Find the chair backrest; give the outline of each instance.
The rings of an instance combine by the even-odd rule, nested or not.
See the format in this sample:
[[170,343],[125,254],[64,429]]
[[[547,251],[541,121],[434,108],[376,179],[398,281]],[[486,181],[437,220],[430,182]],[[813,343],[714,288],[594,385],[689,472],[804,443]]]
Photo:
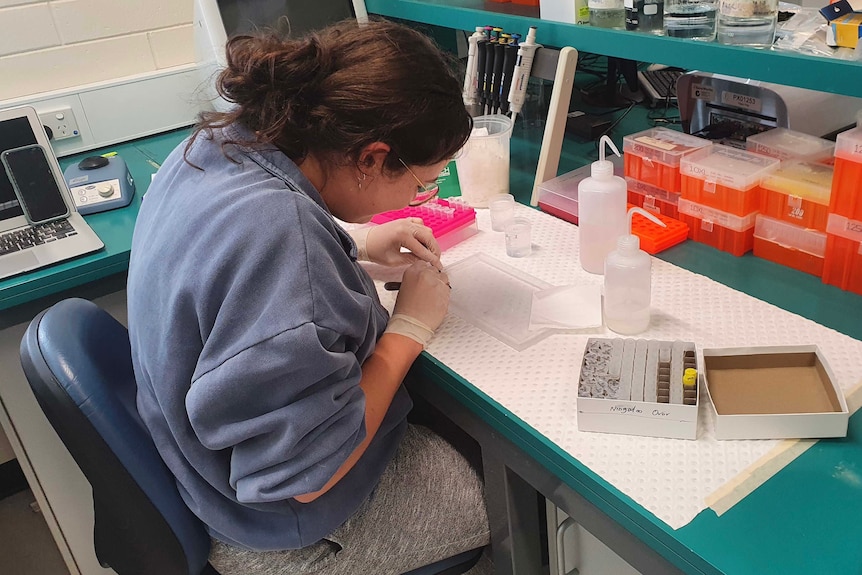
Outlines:
[[210,540],[201,522],[192,514],[179,495],[175,480],[161,458],[136,409],[136,388],[127,329],[94,303],[80,299],[67,299],[56,304],[33,319],[21,343],[21,361],[28,381],[47,418],[92,486],[95,512],[95,553],[101,564],[112,567],[119,575],[197,575],[207,568]]

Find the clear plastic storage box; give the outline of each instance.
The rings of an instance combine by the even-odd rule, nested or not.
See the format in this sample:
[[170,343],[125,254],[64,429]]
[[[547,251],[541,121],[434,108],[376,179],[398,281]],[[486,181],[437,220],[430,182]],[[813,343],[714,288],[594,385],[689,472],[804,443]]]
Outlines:
[[667,191],[652,185],[627,177],[628,202],[632,204],[650,211],[664,215],[673,218],[677,218],[678,214],[678,210],[677,206],[681,194]]
[[623,146],[626,176],[676,194],[680,191],[680,165],[682,157],[696,150],[713,146],[711,141],[666,128],[658,127],[625,136]]
[[753,251],[754,255],[819,277],[822,277],[827,238],[825,232],[809,229],[759,214],[756,218]]
[[[538,205],[541,210],[569,222],[578,224],[578,185],[584,179],[590,176],[592,164],[588,164],[539,184],[538,189]],[[615,156],[605,158],[614,164],[614,175],[623,177],[623,160]]]
[[862,221],[851,219],[834,213],[829,216],[827,227],[827,241],[823,275],[823,282],[862,295]]
[[818,163],[793,160],[782,161],[779,168],[765,177],[762,182],[763,194],[761,209],[763,214],[801,226],[822,231],[826,228],[833,176],[833,167]]
[[703,243],[736,256],[740,256],[753,249],[754,229],[757,212],[744,216],[739,216],[725,212],[681,198],[678,205],[680,220],[689,226],[689,238],[695,241]]
[[746,140],[746,149],[752,152],[777,158],[782,160],[793,159],[814,162],[826,162],[831,163],[833,159],[835,144],[828,140],[785,128],[775,128],[764,132],[749,136]]
[[681,163],[682,185],[682,198],[732,214],[744,216],[760,210],[761,194],[761,182],[764,177],[779,167],[780,160],[731,147],[717,144],[709,148],[693,152],[683,157]]
[[841,133],[837,136],[835,151],[835,166],[830,204],[830,212],[835,213],[856,220],[862,220],[862,194],[859,190],[860,182],[862,182],[862,128],[858,127]]

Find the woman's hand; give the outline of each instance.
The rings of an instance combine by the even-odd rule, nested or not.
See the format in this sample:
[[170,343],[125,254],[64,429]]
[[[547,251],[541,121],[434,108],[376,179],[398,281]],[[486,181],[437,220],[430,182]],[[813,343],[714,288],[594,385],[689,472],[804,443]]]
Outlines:
[[420,218],[405,218],[350,232],[358,247],[361,259],[387,266],[394,267],[411,264],[418,261],[426,261],[439,270],[443,270],[440,260],[441,250],[430,228],[424,225]]
[[447,274],[424,262],[416,262],[407,268],[404,273],[392,315],[385,332],[399,334],[412,339],[425,347],[445,318],[448,308],[451,290]]
[[448,282],[448,275],[425,263],[419,262],[413,264],[405,270],[402,280],[401,287],[394,306],[393,314],[401,314],[409,316],[421,322],[433,331],[442,323],[448,310],[451,289]]

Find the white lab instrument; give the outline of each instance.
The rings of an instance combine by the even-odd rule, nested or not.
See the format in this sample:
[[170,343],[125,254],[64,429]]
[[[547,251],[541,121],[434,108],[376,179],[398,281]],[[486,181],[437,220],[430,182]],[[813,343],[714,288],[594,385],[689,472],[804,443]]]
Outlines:
[[468,108],[477,104],[478,78],[477,45],[479,40],[484,37],[484,27],[476,25],[474,33],[468,38],[468,53],[465,77],[463,89],[463,97],[464,103]]
[[862,109],[862,98],[697,71],[692,71],[681,76],[677,82],[677,91],[682,127],[688,134],[709,133],[709,138],[720,143],[744,148],[746,137],[778,127],[787,128],[814,136],[823,137],[844,129],[855,122],[857,112]]
[[527,38],[519,44],[516,63],[513,75],[513,78],[508,96],[509,106],[512,113],[511,117],[513,122],[523,106],[526,96],[526,92],[529,79],[536,50],[542,46],[536,43],[536,26],[531,26],[528,31]]

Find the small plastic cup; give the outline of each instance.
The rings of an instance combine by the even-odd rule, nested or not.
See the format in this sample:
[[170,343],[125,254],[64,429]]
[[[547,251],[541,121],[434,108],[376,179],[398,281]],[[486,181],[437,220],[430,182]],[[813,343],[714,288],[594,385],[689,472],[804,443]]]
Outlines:
[[504,194],[493,197],[490,201],[489,206],[492,231],[504,231],[511,222],[514,217],[514,206],[515,202],[514,197],[510,194]]
[[505,235],[506,251],[508,256],[517,258],[530,256],[532,250],[531,235],[531,223],[528,219],[515,216],[505,230]]

